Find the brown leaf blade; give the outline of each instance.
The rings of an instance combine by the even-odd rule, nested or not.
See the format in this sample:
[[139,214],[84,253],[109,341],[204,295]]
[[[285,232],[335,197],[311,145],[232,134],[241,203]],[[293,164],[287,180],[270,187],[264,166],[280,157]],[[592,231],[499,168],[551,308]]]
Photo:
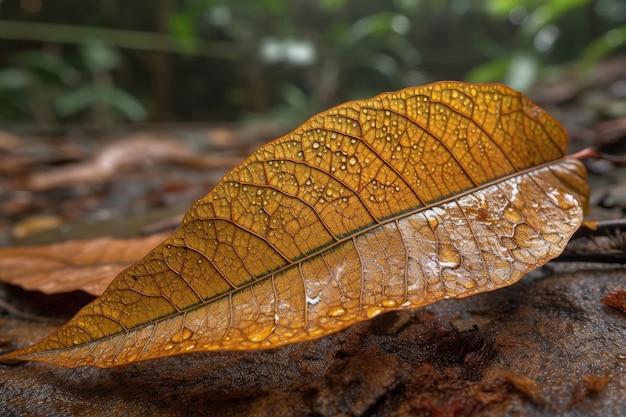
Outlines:
[[149,236],[131,239],[119,239],[108,237],[103,237],[90,240],[75,240],[48,245],[0,248],[0,281],[6,283],[18,286],[31,291],[39,291],[49,295],[80,290],[95,296],[101,295],[114,278],[124,269],[142,257],[170,234],[161,233]]
[[563,159],[567,138],[560,124],[522,95],[502,85],[478,85],[459,83],[437,83],[344,104],[315,116],[293,132],[259,149],[188,211],[179,230],[139,262],[122,272],[102,295],[44,341],[9,354],[4,359],[40,360],[66,366],[119,366],[137,361],[194,351],[263,349],[318,338],[391,309],[419,307],[448,297],[463,297],[509,285],[559,254],[581,221],[588,194],[585,169],[578,160]]

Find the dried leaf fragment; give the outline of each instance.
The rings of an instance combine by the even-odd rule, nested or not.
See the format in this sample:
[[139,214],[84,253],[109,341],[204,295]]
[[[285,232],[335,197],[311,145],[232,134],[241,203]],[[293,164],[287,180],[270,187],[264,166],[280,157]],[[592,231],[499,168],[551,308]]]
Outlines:
[[420,307],[449,297],[463,297],[513,284],[529,271],[558,256],[581,223],[588,196],[585,167],[578,160],[563,158],[568,138],[560,124],[524,96],[504,86],[444,82],[382,94],[371,99],[346,103],[311,118],[296,130],[260,148],[242,164],[228,173],[216,187],[189,209],[179,230],[138,262],[121,273],[100,297],[44,341],[9,354],[2,359],[38,360],[71,367],[89,365],[108,367],[193,351],[262,349],[318,338],[389,310]]
[[626,314],[626,290],[617,290],[605,296],[601,301],[603,304],[621,311]]
[[132,239],[119,239],[104,237],[91,240],[74,240],[50,245],[0,248],[0,281],[21,287],[28,290],[52,294],[81,290],[98,297],[111,282],[115,276],[146,253],[170,234],[161,233],[145,237]]

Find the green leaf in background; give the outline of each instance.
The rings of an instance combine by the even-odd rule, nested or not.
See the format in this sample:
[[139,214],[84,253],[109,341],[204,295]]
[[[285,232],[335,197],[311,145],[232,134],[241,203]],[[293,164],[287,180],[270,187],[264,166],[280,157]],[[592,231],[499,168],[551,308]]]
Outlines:
[[183,11],[177,13],[170,17],[169,22],[169,31],[175,36],[181,52],[191,55],[194,54],[197,48],[197,44],[196,29],[194,25],[195,17],[187,11]]
[[613,29],[588,45],[582,52],[579,61],[579,67],[581,71],[586,72],[590,71],[597,62],[615,50],[625,45],[626,45],[626,25]]
[[69,84],[77,82],[80,78],[80,74],[75,68],[68,64],[66,60],[59,56],[45,51],[35,50],[28,50],[19,53],[11,57],[11,61],[15,67],[27,69],[37,72],[47,79],[57,81],[64,84]]
[[81,47],[80,51],[86,67],[94,73],[98,73],[107,72],[112,70],[118,68],[121,63],[121,57],[118,51],[100,42],[92,42]]
[[32,76],[28,71],[20,69],[14,68],[8,68],[6,69],[0,69],[0,91],[5,90],[15,90],[27,88],[32,85]]
[[148,114],[142,104],[127,92],[118,88],[103,88],[92,85],[85,85],[77,89],[70,91],[60,96],[55,100],[54,104],[56,112],[62,116],[72,116],[94,108],[99,103],[107,105],[121,113],[125,118],[136,122],[145,120]]

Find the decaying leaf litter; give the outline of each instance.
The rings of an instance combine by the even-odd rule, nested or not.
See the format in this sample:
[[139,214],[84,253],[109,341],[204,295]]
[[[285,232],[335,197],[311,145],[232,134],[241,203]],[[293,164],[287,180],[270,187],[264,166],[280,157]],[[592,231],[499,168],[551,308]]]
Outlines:
[[509,285],[561,253],[568,240],[580,225],[588,194],[584,165],[575,159],[563,159],[568,137],[559,123],[523,96],[502,85],[478,85],[458,83],[437,83],[344,104],[313,117],[299,128],[260,149],[222,179],[212,191],[192,206],[178,231],[134,265],[123,271],[102,295],[44,341],[4,357],[36,360],[71,366],[91,365],[107,367],[199,350],[242,350],[271,348],[324,336],[386,311],[423,306],[445,298],[458,298]]
[[[625,376],[620,361],[619,317],[599,308],[599,300],[623,281],[619,271],[597,271],[597,263],[571,276],[574,267],[552,277],[533,276],[512,287],[462,300],[448,300],[401,316],[415,318],[412,324],[402,324],[405,318],[389,328],[394,312],[360,324],[334,335],[268,352],[264,351],[185,356],[136,364],[126,370],[112,373],[86,368],[71,371],[43,365],[0,369],[6,384],[2,398],[7,410],[37,410],[38,404],[45,404],[46,413],[66,414],[77,403],[84,415],[98,415],[103,408],[128,415],[143,415],[156,412],[180,416],[181,404],[195,404],[197,413],[186,407],[186,415],[213,415],[210,410],[219,410],[218,415],[275,415],[282,410],[293,415],[308,415],[307,410],[323,415],[359,415],[358,409],[348,412],[357,403],[372,415],[395,415],[390,410],[418,413],[458,411],[458,415],[497,415],[515,410],[526,415],[552,415],[578,409],[588,414],[619,415],[617,404],[624,403],[623,391],[617,388]],[[489,328],[497,335],[496,356],[479,366],[474,360],[432,369],[420,350],[434,345],[453,333],[450,324],[459,329],[468,329],[477,323],[481,329]],[[536,384],[541,398],[529,397],[497,373],[507,369],[516,371]],[[53,330],[54,326],[33,323],[26,332],[13,342],[25,345]],[[602,378],[610,370],[608,386],[598,395],[588,396],[584,376]],[[617,208],[609,210],[593,206],[594,218],[615,218]],[[367,369],[377,375],[370,386],[360,385],[358,375],[364,375]],[[23,384],[40,386],[28,399],[20,400]],[[613,175],[603,170],[600,176],[592,177],[594,188]],[[184,396],[172,397],[171,384],[186,387]],[[4,329],[13,328],[15,320],[9,317],[0,317]],[[47,380],[35,381],[43,369],[47,370]],[[303,364],[299,371],[285,373],[294,364]],[[60,389],[75,380],[77,384],[72,390]],[[568,104],[560,106],[568,122]],[[389,378],[395,382],[382,391],[375,388],[389,385]],[[540,361],[532,352],[544,352]],[[363,346],[379,346],[377,352]],[[413,371],[403,377],[406,366]],[[274,363],[282,371],[272,372]],[[27,324],[18,320],[18,329]],[[433,333],[432,323],[440,330]],[[303,390],[303,383],[313,391]],[[418,335],[408,329],[420,330]],[[367,364],[361,369],[357,363]]]

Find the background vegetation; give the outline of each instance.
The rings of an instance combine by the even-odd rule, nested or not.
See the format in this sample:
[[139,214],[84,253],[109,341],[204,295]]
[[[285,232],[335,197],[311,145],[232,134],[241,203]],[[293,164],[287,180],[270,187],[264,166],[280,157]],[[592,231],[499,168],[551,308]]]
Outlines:
[[461,79],[471,81],[503,81],[525,92],[538,79],[561,77],[570,70],[589,75],[599,58],[624,51],[626,40],[626,3],[622,0],[405,0],[383,1],[343,0],[165,0],[155,1],[83,0],[18,0],[0,3],[0,122],[4,128],[17,125],[98,124],[150,121],[226,121],[257,117],[270,117],[292,122],[342,101],[440,79]]

